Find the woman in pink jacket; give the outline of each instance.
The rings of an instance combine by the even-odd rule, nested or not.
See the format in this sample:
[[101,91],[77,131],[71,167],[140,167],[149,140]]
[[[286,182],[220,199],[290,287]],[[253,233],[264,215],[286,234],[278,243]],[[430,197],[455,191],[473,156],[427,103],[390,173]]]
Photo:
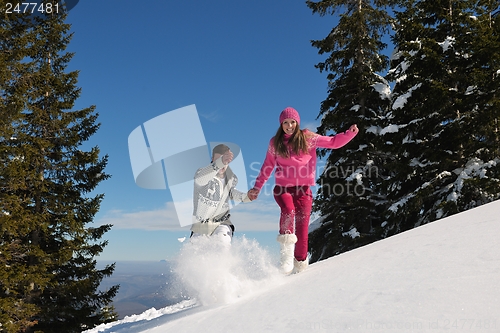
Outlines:
[[248,191],[248,197],[252,200],[256,199],[265,182],[269,179],[271,174],[275,169],[275,186],[273,190],[274,197],[281,209],[279,234],[277,240],[280,244],[280,269],[284,274],[297,273],[308,267],[308,228],[312,205],[312,193],[310,187],[315,185],[316,153],[316,148],[326,148],[337,149],[348,143],[359,131],[356,125],[352,125],[348,131],[332,136],[322,136],[307,130],[300,130],[300,116],[294,108],[286,107],[279,116],[280,126],[275,136],[270,140],[265,159],[253,188]]

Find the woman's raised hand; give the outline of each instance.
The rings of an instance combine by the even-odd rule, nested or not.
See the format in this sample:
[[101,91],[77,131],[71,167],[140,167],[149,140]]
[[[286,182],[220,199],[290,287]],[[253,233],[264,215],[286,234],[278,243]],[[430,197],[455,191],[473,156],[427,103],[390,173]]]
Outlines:
[[356,124],[354,124],[350,126],[349,131],[351,131],[355,133],[356,135],[359,131],[359,130]]

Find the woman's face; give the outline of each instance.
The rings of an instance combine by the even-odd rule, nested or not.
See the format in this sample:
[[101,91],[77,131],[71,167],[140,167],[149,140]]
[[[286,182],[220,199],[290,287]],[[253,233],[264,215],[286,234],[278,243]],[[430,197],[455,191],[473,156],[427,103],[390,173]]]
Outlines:
[[295,131],[297,126],[297,122],[294,119],[288,118],[284,120],[282,124],[282,128],[286,135],[287,134],[293,134]]

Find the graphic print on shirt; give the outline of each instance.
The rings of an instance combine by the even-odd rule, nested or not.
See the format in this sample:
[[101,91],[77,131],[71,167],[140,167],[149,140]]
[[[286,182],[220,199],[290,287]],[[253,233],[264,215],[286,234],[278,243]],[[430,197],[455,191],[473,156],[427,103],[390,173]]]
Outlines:
[[200,222],[204,222],[206,219],[211,218],[215,215],[221,200],[221,196],[222,190],[220,180],[212,179],[206,184],[200,192],[198,196],[197,217]]

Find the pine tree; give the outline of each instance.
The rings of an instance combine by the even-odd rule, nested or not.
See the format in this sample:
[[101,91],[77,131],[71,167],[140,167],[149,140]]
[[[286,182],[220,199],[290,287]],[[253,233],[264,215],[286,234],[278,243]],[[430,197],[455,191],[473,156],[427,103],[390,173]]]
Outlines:
[[[31,277],[30,270],[26,265],[18,265],[27,255],[20,238],[14,235],[17,229],[16,222],[11,219],[10,213],[7,209],[8,201],[13,194],[8,184],[9,176],[7,169],[9,161],[18,159],[6,148],[7,143],[14,137],[14,128],[12,124],[15,118],[22,110],[22,100],[29,87],[29,73],[26,65],[21,62],[27,55],[26,51],[29,39],[29,35],[21,24],[13,24],[8,16],[7,17],[2,9],[2,19],[0,23],[0,116],[0,236],[0,332],[13,332],[24,331],[34,324],[32,317],[37,313],[36,306],[26,301],[27,293],[24,291]],[[6,2],[2,0],[0,5],[3,10],[6,6]]]
[[[73,111],[74,104],[80,93],[77,83],[78,71],[67,72],[66,68],[73,55],[65,50],[71,38],[70,26],[64,22],[66,16],[63,12],[41,15],[36,18],[29,18],[25,15],[8,15],[2,12],[0,52],[1,133],[0,140],[0,332],[80,332],[85,329],[117,318],[110,304],[117,291],[118,285],[102,292],[97,289],[103,278],[112,275],[114,264],[97,270],[95,258],[108,243],[100,239],[110,229],[110,225],[90,226],[103,198],[103,194],[91,195],[99,183],[110,177],[104,172],[108,156],[101,157],[98,146],[84,152],[81,147],[99,128],[95,106]],[[5,1],[0,0],[1,7],[5,9]]]
[[476,1],[433,0],[429,1],[405,1],[402,9],[396,13],[397,30],[393,40],[398,52],[392,62],[388,80],[395,81],[391,118],[393,128],[398,129],[385,136],[394,143],[392,152],[397,159],[391,166],[396,172],[386,186],[391,189],[392,213],[386,226],[386,235],[394,234],[479,205],[499,198],[500,193],[498,132],[496,126],[500,114],[498,106],[498,31],[491,17],[492,9],[489,0],[481,4]]
[[[325,169],[318,179],[319,188],[313,207],[323,218],[321,226],[310,234],[311,261],[320,260],[376,240],[386,207],[386,199],[380,185],[389,173],[385,166],[390,156],[383,151],[381,137],[372,128],[382,127],[389,104],[390,87],[382,75],[388,67],[388,57],[381,52],[387,47],[382,38],[389,32],[391,17],[387,11],[391,4],[389,0],[372,1],[360,0],[315,1],[306,1],[309,8],[323,16],[328,14],[340,16],[339,22],[325,39],[312,41],[312,45],[318,49],[320,54],[328,54],[327,59],[315,66],[322,72],[328,72],[328,96],[321,104],[320,110],[321,124],[317,131],[325,136],[330,131],[337,132],[346,131],[351,124],[357,124],[360,130],[354,141],[344,148],[333,151],[320,151],[320,155],[328,156]],[[359,233],[359,237],[351,238],[352,232]]]

